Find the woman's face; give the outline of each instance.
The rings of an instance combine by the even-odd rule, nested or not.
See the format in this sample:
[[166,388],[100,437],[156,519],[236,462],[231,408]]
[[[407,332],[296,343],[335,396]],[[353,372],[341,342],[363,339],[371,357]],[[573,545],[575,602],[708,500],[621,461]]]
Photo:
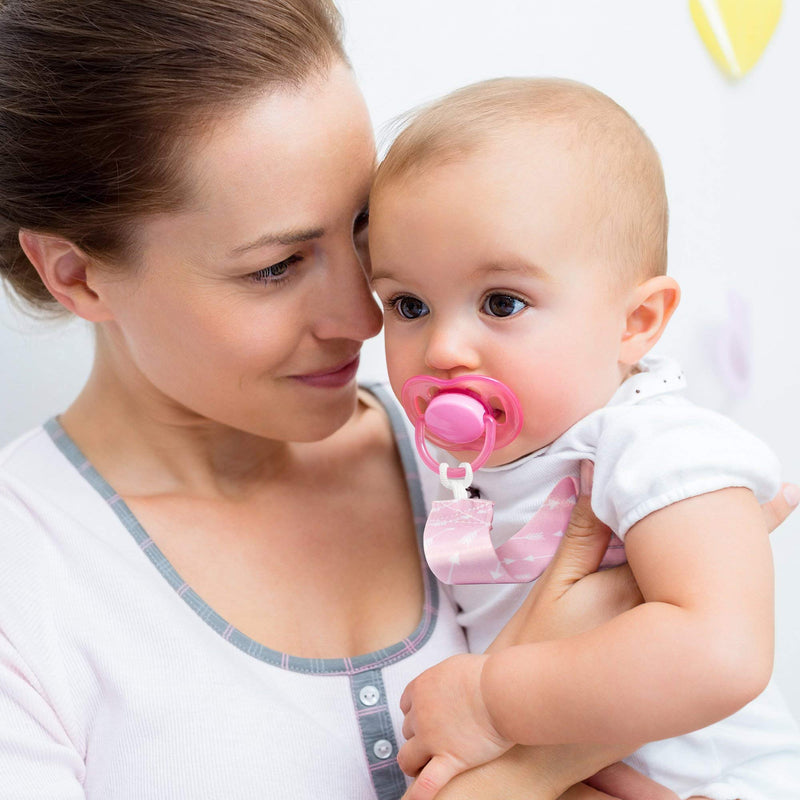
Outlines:
[[186,422],[209,420],[269,438],[291,441],[313,441],[330,434],[350,418],[355,406],[355,375],[361,343],[379,332],[382,318],[371,294],[360,255],[366,244],[366,206],[375,160],[373,137],[367,110],[350,69],[337,63],[326,76],[312,78],[300,89],[282,88],[264,95],[235,116],[221,120],[191,152],[188,170],[194,197],[189,210],[148,219],[141,228],[141,259],[129,275],[101,277],[101,289],[113,320],[102,324],[123,380],[137,398]]

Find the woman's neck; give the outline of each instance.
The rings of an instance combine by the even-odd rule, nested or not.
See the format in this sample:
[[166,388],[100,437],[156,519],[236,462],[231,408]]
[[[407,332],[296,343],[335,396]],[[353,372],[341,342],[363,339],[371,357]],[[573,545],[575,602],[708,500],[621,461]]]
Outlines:
[[162,395],[141,376],[119,370],[109,349],[99,338],[93,370],[82,392],[60,418],[61,424],[98,470],[120,494],[144,495],[171,492],[233,496],[240,495],[289,469],[296,449],[302,445],[266,439],[201,417]]

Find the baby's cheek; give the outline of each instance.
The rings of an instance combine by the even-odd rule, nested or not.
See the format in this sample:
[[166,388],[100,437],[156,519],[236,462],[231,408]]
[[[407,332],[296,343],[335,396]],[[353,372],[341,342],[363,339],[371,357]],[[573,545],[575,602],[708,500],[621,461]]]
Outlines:
[[536,449],[549,444],[588,412],[587,400],[591,393],[589,386],[583,387],[581,375],[564,369],[543,369],[522,390],[520,400],[523,408],[524,422],[520,438],[525,440]]
[[420,360],[412,348],[404,346],[390,335],[385,338],[386,347],[387,371],[393,392],[399,397],[404,383],[413,376],[425,372],[424,365],[420,366]]

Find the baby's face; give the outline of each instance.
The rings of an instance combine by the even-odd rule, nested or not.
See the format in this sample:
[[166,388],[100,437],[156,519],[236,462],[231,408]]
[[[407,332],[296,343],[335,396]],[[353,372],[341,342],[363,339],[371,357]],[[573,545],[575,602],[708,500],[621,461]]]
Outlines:
[[459,162],[432,167],[382,185],[371,199],[369,240],[374,288],[384,305],[386,350],[390,382],[398,395],[406,379],[423,373],[444,379],[479,373],[499,380],[513,389],[523,407],[524,427],[516,441],[495,453],[488,465],[507,463],[547,445],[583,416],[605,404],[620,384],[619,346],[625,327],[626,291],[612,291],[608,265],[593,244],[594,236],[586,172],[562,150],[540,143],[522,149],[505,142],[491,145]]

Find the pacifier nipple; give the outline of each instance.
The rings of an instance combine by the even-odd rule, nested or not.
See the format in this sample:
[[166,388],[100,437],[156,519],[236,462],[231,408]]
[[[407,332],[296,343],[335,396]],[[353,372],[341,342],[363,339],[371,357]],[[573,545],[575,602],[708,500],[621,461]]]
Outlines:
[[431,399],[423,416],[426,428],[432,434],[442,440],[458,446],[473,442],[483,435],[486,427],[485,418],[488,413],[483,403],[470,395],[454,392],[441,392]]

